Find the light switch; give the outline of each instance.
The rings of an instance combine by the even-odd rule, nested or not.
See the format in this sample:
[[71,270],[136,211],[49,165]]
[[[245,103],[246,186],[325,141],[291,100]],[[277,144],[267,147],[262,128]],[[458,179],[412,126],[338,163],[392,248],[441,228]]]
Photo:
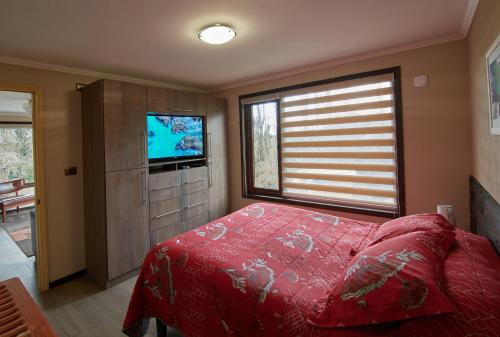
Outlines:
[[419,88],[420,87],[424,87],[428,86],[428,78],[427,74],[423,74],[423,75],[416,76],[414,79],[414,83],[415,87]]
[[77,173],[77,167],[67,167],[65,169],[64,168],[65,176],[74,175],[78,174]]

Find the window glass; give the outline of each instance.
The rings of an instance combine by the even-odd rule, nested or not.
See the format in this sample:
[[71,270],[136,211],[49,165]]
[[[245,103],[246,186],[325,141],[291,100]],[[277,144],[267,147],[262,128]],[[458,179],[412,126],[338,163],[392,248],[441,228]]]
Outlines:
[[251,111],[252,116],[253,148],[253,156],[254,160],[253,164],[254,184],[254,188],[264,189],[279,190],[279,164],[278,153],[277,102],[267,102],[269,103],[253,104]]

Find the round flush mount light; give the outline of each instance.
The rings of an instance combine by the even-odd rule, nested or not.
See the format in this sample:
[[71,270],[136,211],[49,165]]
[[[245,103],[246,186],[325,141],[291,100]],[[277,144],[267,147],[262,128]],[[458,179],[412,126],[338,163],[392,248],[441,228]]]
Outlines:
[[228,42],[235,38],[237,32],[231,27],[219,24],[214,24],[203,29],[199,32],[198,37],[200,40],[209,44],[223,44]]

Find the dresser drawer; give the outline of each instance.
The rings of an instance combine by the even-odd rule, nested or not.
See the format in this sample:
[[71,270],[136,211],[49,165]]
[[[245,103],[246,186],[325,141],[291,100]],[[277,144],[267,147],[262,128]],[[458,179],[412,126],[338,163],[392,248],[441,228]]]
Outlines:
[[184,195],[189,194],[203,190],[208,190],[208,170],[206,166],[201,167],[193,168],[182,170],[182,192]]
[[209,221],[209,214],[210,213],[206,212],[189,218],[185,218],[183,222],[183,230],[184,232],[192,230],[208,223]]
[[159,202],[150,205],[150,226],[151,230],[153,230],[164,227],[168,225],[182,221],[182,198],[178,197]]
[[184,214],[184,218],[190,218],[208,211],[209,207],[208,200],[208,190],[203,190],[205,191],[201,191],[186,195],[183,198]]
[[151,231],[151,246],[155,245],[166,240],[171,238],[181,233],[182,231],[182,224],[180,221],[179,223],[171,224],[166,227],[158,229]]
[[168,199],[177,197],[181,195],[182,182],[181,173],[180,171],[174,171],[170,172],[166,172],[151,174],[149,176],[150,203],[154,203]]

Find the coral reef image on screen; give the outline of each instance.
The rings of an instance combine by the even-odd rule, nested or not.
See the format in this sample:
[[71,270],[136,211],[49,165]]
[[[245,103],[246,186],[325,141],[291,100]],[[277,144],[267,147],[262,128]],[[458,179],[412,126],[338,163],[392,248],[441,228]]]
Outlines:
[[187,157],[203,155],[203,122],[201,117],[181,116],[148,115],[147,119],[148,131],[148,155],[149,159],[166,159],[178,157]]

